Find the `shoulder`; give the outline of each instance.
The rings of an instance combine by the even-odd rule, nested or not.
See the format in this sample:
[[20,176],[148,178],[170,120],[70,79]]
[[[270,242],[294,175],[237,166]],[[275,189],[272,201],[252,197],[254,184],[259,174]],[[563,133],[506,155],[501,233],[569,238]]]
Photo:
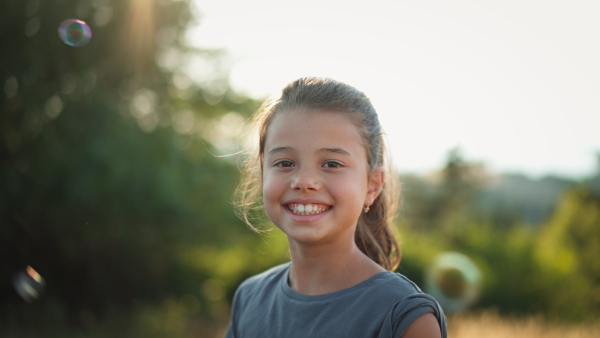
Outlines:
[[373,286],[377,291],[395,299],[407,297],[414,295],[424,294],[416,284],[406,277],[401,274],[392,272],[385,272],[375,276],[377,277],[374,281]]
[[279,285],[287,276],[291,263],[286,263],[274,267],[259,274],[250,277],[240,284],[236,292],[235,298],[247,298],[252,296],[256,296],[264,290],[271,290]]
[[240,283],[240,288],[252,288],[262,284],[272,282],[276,280],[280,281],[280,280],[286,276],[292,263],[288,262],[271,268],[263,272],[248,278],[241,285]]
[[276,293],[272,291],[281,286],[282,280],[287,277],[287,272],[289,271],[290,263],[286,263],[272,268],[264,272],[251,277],[242,282],[236,291],[233,300],[232,307],[231,318],[227,333],[227,337],[239,337],[240,324],[244,327],[242,323],[244,316],[252,315],[252,313],[260,312],[260,310],[272,303]]
[[446,320],[442,309],[435,299],[431,296],[423,292],[416,284],[406,277],[398,273],[391,273],[385,273],[379,281],[382,287],[378,288],[383,296],[393,300],[387,316],[386,321],[393,332],[393,336],[401,336],[413,323],[418,324],[422,324],[426,318],[430,325],[432,316],[436,319],[443,337],[446,337]]

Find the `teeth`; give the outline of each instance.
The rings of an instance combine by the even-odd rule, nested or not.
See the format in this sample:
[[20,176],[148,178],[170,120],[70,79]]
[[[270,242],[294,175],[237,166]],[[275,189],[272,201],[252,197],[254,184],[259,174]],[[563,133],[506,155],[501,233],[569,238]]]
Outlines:
[[325,205],[309,204],[305,205],[299,204],[295,204],[295,203],[288,206],[290,210],[296,214],[301,215],[311,215],[319,213],[326,211],[329,207]]

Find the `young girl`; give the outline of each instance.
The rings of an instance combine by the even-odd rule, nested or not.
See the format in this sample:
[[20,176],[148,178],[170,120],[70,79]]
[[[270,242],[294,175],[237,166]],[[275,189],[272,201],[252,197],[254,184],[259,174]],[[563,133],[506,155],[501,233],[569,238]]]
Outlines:
[[241,217],[253,228],[249,214],[257,205],[261,195],[265,212],[271,221],[287,235],[292,262],[278,266],[244,281],[235,293],[231,318],[226,337],[283,337],[446,337],[445,317],[438,303],[404,276],[393,272],[400,262],[400,252],[390,227],[396,204],[397,191],[394,182],[395,174],[386,158],[378,116],[367,97],[351,86],[326,78],[301,78],[286,86],[279,97],[265,102],[254,118],[259,130],[259,146],[254,161],[250,161],[238,190],[237,203]]

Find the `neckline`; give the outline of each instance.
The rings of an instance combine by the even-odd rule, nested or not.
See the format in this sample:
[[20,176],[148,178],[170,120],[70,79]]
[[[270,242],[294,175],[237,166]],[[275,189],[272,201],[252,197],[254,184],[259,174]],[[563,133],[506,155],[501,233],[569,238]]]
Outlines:
[[290,287],[288,282],[292,264],[291,261],[283,272],[283,277],[281,281],[281,291],[287,296],[293,299],[306,302],[315,301],[321,301],[336,298],[351,293],[369,286],[371,284],[376,280],[381,278],[391,273],[390,271],[382,271],[367,279],[353,286],[344,289],[329,293],[317,295],[308,295],[297,292]]

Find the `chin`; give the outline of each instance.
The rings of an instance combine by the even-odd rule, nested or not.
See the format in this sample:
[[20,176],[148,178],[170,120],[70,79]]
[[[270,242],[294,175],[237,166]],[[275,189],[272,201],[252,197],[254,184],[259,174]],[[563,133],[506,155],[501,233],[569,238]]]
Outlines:
[[326,238],[325,234],[324,234],[319,231],[315,231],[315,229],[294,229],[292,230],[284,231],[288,237],[288,241],[292,241],[301,244],[306,245],[317,244],[322,241]]

